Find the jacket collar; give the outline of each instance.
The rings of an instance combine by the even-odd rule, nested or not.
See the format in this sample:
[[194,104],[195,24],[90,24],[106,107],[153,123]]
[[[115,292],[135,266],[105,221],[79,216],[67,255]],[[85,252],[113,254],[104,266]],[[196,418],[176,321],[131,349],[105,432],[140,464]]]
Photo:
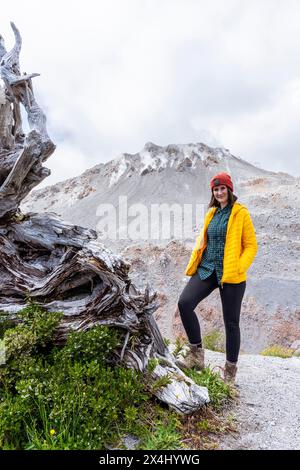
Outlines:
[[[234,217],[239,211],[245,208],[246,208],[246,206],[236,201],[233,205],[232,208],[230,216],[228,222],[227,229],[227,233],[228,233]],[[213,207],[212,209],[211,218],[213,217],[217,209],[217,207]]]
[[[247,207],[246,206],[236,201],[233,205],[232,208],[231,214],[234,215],[242,209]],[[217,207],[212,207],[212,212],[214,215],[215,211],[216,213]]]

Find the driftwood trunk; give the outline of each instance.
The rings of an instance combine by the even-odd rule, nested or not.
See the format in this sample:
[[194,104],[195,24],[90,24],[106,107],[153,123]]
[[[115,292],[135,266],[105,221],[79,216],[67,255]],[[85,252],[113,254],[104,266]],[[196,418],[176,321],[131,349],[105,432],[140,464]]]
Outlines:
[[[124,329],[124,343],[118,352],[118,361],[129,367],[145,372],[150,358],[156,358],[160,361],[151,374],[152,380],[168,375],[172,383],[154,392],[158,398],[180,413],[191,413],[209,401],[207,388],[198,386],[175,365],[173,356],[165,344],[153,315],[158,306],[156,293],[147,285],[145,292],[139,291],[132,283],[128,275],[130,266],[119,256],[115,255],[98,240],[96,231],[79,226],[66,223],[54,213],[48,212],[42,214],[31,212],[22,214],[19,208],[21,200],[51,172],[43,164],[56,149],[47,132],[45,115],[35,100],[31,78],[40,75],[36,73],[20,75],[19,56],[21,48],[21,36],[15,25],[11,23],[15,38],[15,45],[10,52],[6,51],[3,40],[0,35],[0,72],[4,85],[0,87],[0,304],[0,310],[12,318],[16,312],[24,307],[29,296],[50,311],[64,311],[64,316],[56,332],[56,343],[63,344],[70,330],[83,331],[100,324]],[[30,131],[26,136],[23,131],[20,108],[21,104],[25,107]]]

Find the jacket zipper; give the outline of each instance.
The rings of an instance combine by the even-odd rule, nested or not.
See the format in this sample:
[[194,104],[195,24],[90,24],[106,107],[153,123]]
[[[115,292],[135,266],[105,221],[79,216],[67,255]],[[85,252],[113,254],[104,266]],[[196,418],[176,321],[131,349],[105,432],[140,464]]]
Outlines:
[[223,267],[223,273],[222,278],[220,284],[221,284],[221,288],[223,289],[223,285],[224,281],[222,281],[222,280],[224,276],[224,265],[225,249],[227,236],[229,232],[229,230],[233,220],[233,217],[237,214],[232,214],[231,212],[230,216],[230,220],[228,222],[226,233],[225,243],[224,248]]
[[[226,246],[226,241],[229,230],[233,220],[233,216],[235,216],[237,212],[234,214],[231,213],[230,216],[228,223],[226,233],[225,244]],[[220,283],[222,289],[223,289],[223,285],[224,281],[221,280]],[[224,260],[223,262],[223,274],[224,272]],[[225,245],[224,247],[224,257],[225,255]],[[222,280],[224,275],[224,273],[222,276]],[[215,212],[216,211],[214,211],[213,216]]]

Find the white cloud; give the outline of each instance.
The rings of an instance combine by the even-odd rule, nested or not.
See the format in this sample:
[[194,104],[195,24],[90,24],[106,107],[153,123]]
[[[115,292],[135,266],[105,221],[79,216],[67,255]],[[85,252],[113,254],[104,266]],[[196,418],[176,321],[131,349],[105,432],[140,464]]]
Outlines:
[[86,164],[86,159],[85,155],[78,150],[73,146],[64,142],[59,145],[55,151],[49,158],[44,165],[51,170],[51,175],[46,178],[38,187],[39,188],[44,186],[53,184],[59,181],[76,176],[82,173],[87,169]]
[[[48,2],[16,0],[8,6],[2,5],[0,30],[9,49],[13,44],[13,36],[8,21],[13,20],[22,33],[23,43],[21,58],[21,71],[42,73],[34,80],[35,94],[47,115],[49,131],[64,162],[54,154],[47,163],[52,169],[51,181],[63,179],[94,165],[108,160],[123,152],[138,152],[148,140],[160,144],[204,141],[210,144],[223,145],[234,153],[251,161],[259,161],[262,167],[276,171],[300,172],[293,162],[299,146],[297,124],[299,115],[298,80],[300,69],[298,58],[300,3],[296,0],[253,0],[249,3],[242,0],[119,0],[52,1]],[[49,177],[41,185],[50,184]]]

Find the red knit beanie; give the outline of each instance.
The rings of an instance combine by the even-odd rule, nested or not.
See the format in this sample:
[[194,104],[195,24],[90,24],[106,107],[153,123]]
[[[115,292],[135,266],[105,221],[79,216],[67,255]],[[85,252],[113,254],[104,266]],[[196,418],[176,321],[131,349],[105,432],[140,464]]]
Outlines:
[[217,174],[211,179],[210,184],[211,189],[213,192],[213,187],[219,185],[223,184],[227,186],[233,193],[233,184],[230,175],[224,172],[222,172]]

